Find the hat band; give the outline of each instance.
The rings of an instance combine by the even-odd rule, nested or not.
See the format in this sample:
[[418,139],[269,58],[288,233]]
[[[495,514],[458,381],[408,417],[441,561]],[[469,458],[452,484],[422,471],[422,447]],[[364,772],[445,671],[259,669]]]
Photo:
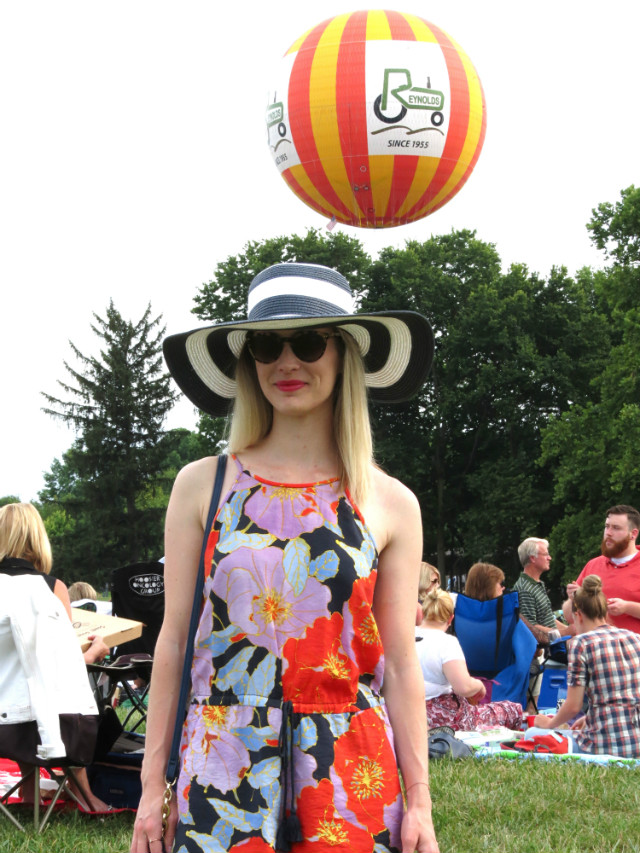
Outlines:
[[[252,321],[275,318],[294,317],[311,317],[334,316],[338,314],[353,314],[355,310],[355,302],[350,292],[343,287],[324,280],[321,281],[306,277],[290,276],[286,277],[282,276],[264,281],[251,289],[248,298],[248,320]],[[322,298],[318,298],[318,293],[322,293]]]

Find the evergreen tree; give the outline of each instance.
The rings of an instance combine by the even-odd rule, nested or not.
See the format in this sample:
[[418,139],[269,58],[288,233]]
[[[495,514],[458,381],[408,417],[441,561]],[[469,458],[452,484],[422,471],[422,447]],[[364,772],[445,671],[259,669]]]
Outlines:
[[58,383],[65,394],[58,397],[43,393],[48,405],[43,410],[75,428],[77,440],[64,457],[64,463],[55,462],[40,498],[48,507],[47,516],[53,520],[52,503],[57,508],[56,528],[63,532],[54,544],[56,564],[63,570],[95,575],[95,570],[162,554],[162,521],[164,505],[156,506],[152,498],[165,455],[163,423],[176,398],[169,375],[163,368],[161,343],[165,330],[159,317],[152,319],[150,305],[136,324],[122,318],[111,300],[104,319],[94,314],[95,322],[91,327],[102,343],[99,356],[86,356],[71,342],[71,348],[81,366],[78,370],[63,363],[72,381]]

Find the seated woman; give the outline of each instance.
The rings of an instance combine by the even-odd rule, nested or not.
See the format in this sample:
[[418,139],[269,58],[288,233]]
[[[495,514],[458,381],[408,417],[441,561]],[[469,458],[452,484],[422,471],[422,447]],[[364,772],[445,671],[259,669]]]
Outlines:
[[502,725],[510,728],[519,727],[522,717],[522,706],[507,700],[479,705],[486,692],[483,682],[469,674],[458,639],[445,633],[453,618],[454,607],[450,594],[440,589],[436,588],[427,593],[417,615],[415,630],[418,656],[423,672],[427,713],[430,727],[446,725],[456,730],[474,731],[481,725],[486,726]]
[[[15,502],[0,508],[0,572],[12,576],[32,575],[42,578],[52,592],[62,603],[70,619],[72,619],[71,602],[67,585],[51,575],[52,561],[51,547],[41,516],[32,504]],[[104,659],[110,650],[99,635],[90,636],[91,644],[83,656],[86,664],[96,663]]]
[[[587,712],[574,722],[571,731],[563,730],[562,734],[570,735],[574,743],[573,751],[591,754],[606,754],[624,757],[640,758],[640,636],[631,631],[614,627],[607,623],[607,601],[602,591],[602,580],[596,575],[587,575],[571,601],[577,636],[568,646],[567,698],[553,718],[538,715],[535,719],[535,728],[552,729],[568,722],[582,711],[585,692],[588,700]],[[534,734],[536,729],[530,729],[528,735]]]
[[487,601],[503,595],[505,576],[503,571],[498,567],[490,563],[478,562],[471,566],[468,573],[464,591],[464,594],[472,598],[482,601]]
[[[504,594],[505,578],[504,572],[497,566],[487,563],[476,563],[470,569],[468,574],[465,589],[465,594],[478,600],[485,601],[500,597]],[[525,713],[530,714],[537,712],[537,700],[540,694],[542,678],[541,665],[544,658],[544,651],[538,650],[531,664],[538,664],[532,667],[529,685],[529,699]],[[542,632],[538,632],[520,613],[520,619],[532,633],[538,643],[542,641],[548,643],[548,637]]]
[[[0,508],[0,572],[12,576],[30,575],[42,578],[52,592],[61,602],[70,618],[72,614],[68,590],[64,583],[50,575],[52,564],[51,546],[41,517],[36,508],[28,503],[12,503]],[[89,784],[86,768],[76,768],[76,776],[83,790],[74,790],[86,810],[94,812],[108,812],[111,808],[92,793]],[[86,664],[102,660],[110,650],[98,635],[89,638],[92,644],[83,655]],[[24,786],[23,797],[25,802],[33,801],[33,780]],[[24,776],[28,770],[27,765],[20,764]]]

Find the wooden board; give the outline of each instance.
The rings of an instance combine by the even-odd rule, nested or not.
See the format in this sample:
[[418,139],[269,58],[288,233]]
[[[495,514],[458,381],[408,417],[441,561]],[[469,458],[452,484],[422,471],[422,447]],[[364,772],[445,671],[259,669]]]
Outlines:
[[141,636],[144,623],[136,621],[99,613],[84,610],[80,608],[72,608],[72,616],[73,626],[77,636],[81,643],[83,653],[90,646],[92,642],[87,638],[92,635],[99,635],[110,648]]

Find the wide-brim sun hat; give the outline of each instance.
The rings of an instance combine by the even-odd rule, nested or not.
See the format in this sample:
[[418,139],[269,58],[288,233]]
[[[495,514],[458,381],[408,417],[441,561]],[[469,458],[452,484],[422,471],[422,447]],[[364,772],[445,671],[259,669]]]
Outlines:
[[311,327],[339,327],[354,338],[363,358],[369,399],[377,403],[397,403],[406,401],[418,392],[426,380],[433,359],[434,337],[430,324],[424,316],[414,311],[388,311],[365,314],[354,313],[355,301],[346,278],[333,269],[318,265],[297,263],[278,263],[256,274],[249,288],[247,319],[223,323],[168,336],[163,343],[164,356],[171,374],[184,394],[202,411],[214,416],[225,416],[232,407],[236,394],[235,369],[248,331],[294,330]]

